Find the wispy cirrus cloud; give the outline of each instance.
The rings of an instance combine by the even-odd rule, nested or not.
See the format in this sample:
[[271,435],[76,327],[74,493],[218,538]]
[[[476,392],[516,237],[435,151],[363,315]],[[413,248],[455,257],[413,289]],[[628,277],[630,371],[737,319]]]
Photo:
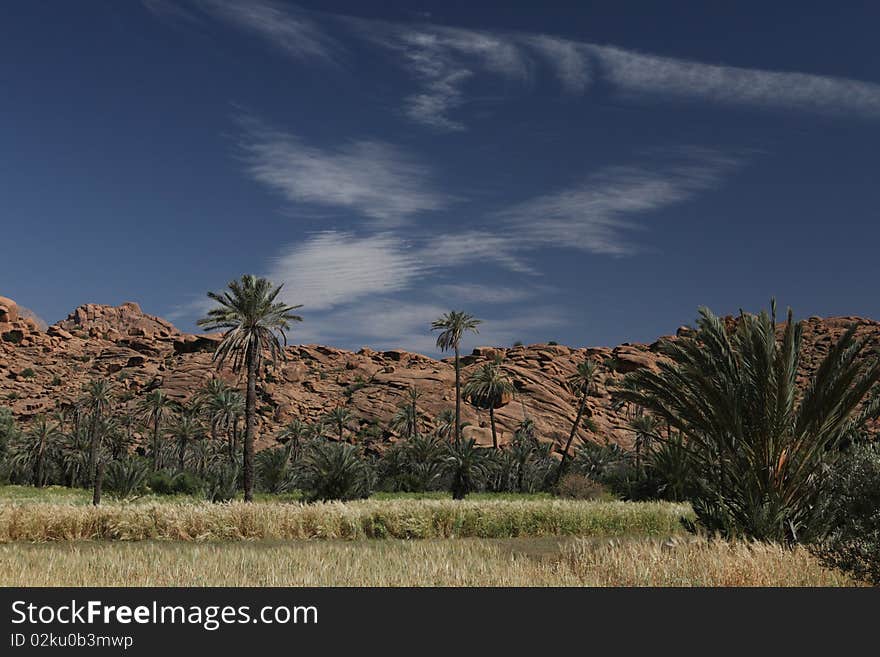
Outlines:
[[874,118],[880,117],[880,85],[856,80],[794,72],[783,72],[708,64],[682,59],[650,55],[608,46],[588,45],[589,49],[598,63],[602,76],[622,91],[640,94],[697,99],[726,104],[787,108],[797,110],[839,114],[854,114]]
[[463,88],[466,81],[477,87],[477,74],[493,74],[509,80],[530,81],[540,61],[552,71],[566,91],[575,94],[588,94],[593,80],[600,80],[612,90],[633,97],[698,100],[722,104],[880,118],[880,85],[851,79],[790,71],[777,71],[707,63],[681,58],[659,56],[611,46],[560,38],[552,35],[517,32],[460,29],[428,24],[390,24],[359,20],[353,22],[357,33],[400,54],[400,64],[421,83],[421,90],[405,99],[407,116],[431,127],[463,131],[467,126],[452,114],[468,102]]
[[723,183],[724,179],[742,164],[744,158],[727,155],[708,149],[679,149],[666,153],[652,164],[622,165],[606,167],[566,187],[516,203],[495,213],[499,224],[505,228],[504,234],[516,235],[518,243],[529,249],[541,247],[572,248],[591,253],[628,256],[640,248],[628,232],[642,228],[640,216],[690,199]]
[[408,289],[422,270],[422,264],[417,256],[411,253],[402,239],[392,234],[383,234],[361,237],[346,232],[326,231],[311,236],[303,242],[288,247],[272,262],[269,277],[285,284],[288,300],[315,310],[322,310],[351,303],[367,296],[384,295]]
[[341,44],[316,23],[306,12],[291,4],[283,4],[269,0],[191,0],[191,3],[208,15],[263,38],[274,47],[289,56],[299,59],[318,59],[330,63],[336,63],[344,50]]
[[296,135],[269,127],[257,121],[248,120],[239,142],[247,172],[252,178],[281,194],[291,202],[312,204],[332,208],[352,210],[369,218],[377,225],[384,227],[399,225],[415,214],[444,208],[456,198],[435,189],[430,168],[402,149],[383,141],[365,139],[352,141],[333,148],[320,148],[308,145]]

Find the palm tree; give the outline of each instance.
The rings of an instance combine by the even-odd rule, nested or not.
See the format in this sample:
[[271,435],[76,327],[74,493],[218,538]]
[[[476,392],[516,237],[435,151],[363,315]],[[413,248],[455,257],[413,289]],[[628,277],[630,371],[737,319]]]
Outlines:
[[254,448],[256,421],[256,381],[262,370],[264,353],[269,352],[271,359],[286,358],[278,335],[286,342],[286,332],[290,327],[290,323],[302,321],[301,317],[291,312],[302,306],[291,306],[276,300],[283,286],[274,287],[269,280],[245,274],[239,281],[230,281],[227,292],[221,293],[208,292],[208,297],[217,303],[198,324],[208,330],[225,330],[222,340],[215,351],[213,358],[219,369],[229,360],[234,373],[246,369],[247,382],[245,413],[244,470],[244,501],[252,501],[254,481]]
[[501,361],[500,359],[485,364],[472,374],[464,388],[464,396],[470,399],[473,404],[489,410],[490,422],[494,449],[498,449],[498,444],[494,409],[502,405],[506,396],[515,394],[515,387],[509,377],[501,368]]
[[412,418],[411,433],[411,438],[415,440],[418,438],[418,425],[419,415],[417,405],[418,400],[422,397],[422,393],[415,386],[411,386],[408,390],[407,395],[411,411],[410,414]]
[[408,389],[407,400],[399,404],[397,410],[391,420],[390,425],[391,430],[401,435],[405,435],[411,440],[416,440],[418,437],[418,424],[420,417],[417,406],[417,400],[423,395],[414,386]]
[[481,321],[464,312],[452,310],[431,323],[431,331],[437,330],[441,331],[436,340],[437,347],[443,351],[454,350],[455,358],[455,383],[456,395],[455,418],[455,440],[458,444],[461,439],[461,389],[460,366],[460,345],[463,335],[467,330],[476,334],[479,332],[477,328]]
[[152,469],[155,473],[159,468],[160,444],[160,433],[162,424],[173,403],[164,391],[157,389],[148,393],[139,404],[139,411],[146,422],[152,425]]
[[778,338],[774,301],[770,313],[750,314],[741,312],[736,322],[729,323],[702,307],[696,330],[673,341],[664,341],[657,371],[642,368],[628,375],[634,387],[620,392],[624,398],[638,404],[682,434],[682,448],[686,450],[694,490],[689,493],[696,516],[706,529],[728,535],[738,534],[761,540],[806,541],[822,528],[816,521],[816,506],[825,491],[827,465],[835,459],[842,442],[879,413],[880,403],[876,398],[861,404],[880,379],[880,362],[865,357],[866,340],[855,338],[855,325],[844,333],[819,365],[805,390],[798,387],[803,325],[793,321],[791,310]]
[[647,414],[642,414],[632,419],[629,423],[629,427],[634,433],[635,463],[637,472],[642,473],[642,465],[641,456],[643,449],[646,455],[657,435],[661,421],[653,415]]
[[340,442],[344,442],[344,431],[355,418],[355,415],[349,410],[342,406],[338,406],[325,416],[326,420],[334,425],[337,430],[337,434]]
[[97,481],[97,464],[100,441],[101,420],[112,404],[114,391],[112,382],[104,378],[91,380],[85,387],[84,404],[91,413],[89,434],[90,442],[88,469],[91,484],[95,485]]
[[281,443],[285,445],[291,445],[290,458],[292,461],[297,462],[303,440],[307,434],[309,428],[307,424],[298,419],[292,419],[276,434],[276,439]]
[[218,437],[219,426],[221,423],[223,416],[222,408],[224,395],[230,387],[221,379],[214,377],[204,383],[200,390],[194,395],[194,400],[205,412],[209,419],[210,431],[212,440],[216,441]]
[[455,413],[454,409],[445,409],[439,413],[435,421],[435,429],[438,435],[449,441],[454,434],[455,420]]
[[450,477],[453,499],[462,500],[474,489],[485,483],[492,471],[493,463],[489,448],[479,448],[473,438],[459,443],[446,445],[446,455],[441,464],[442,471]]
[[11,433],[12,439],[9,446],[9,462],[19,468],[31,471],[31,479],[34,486],[41,487],[45,485],[46,473],[46,462],[49,455],[54,449],[54,442],[60,435],[57,424],[52,423],[42,414],[37,416],[27,433],[23,434],[19,432]]
[[598,366],[596,362],[586,357],[577,366],[575,372],[569,376],[566,383],[570,390],[579,396],[578,410],[562,454],[554,482],[558,483],[564,471],[569,455],[569,450],[577,432],[584,414],[587,410],[587,399],[592,388],[593,380]]
[[203,428],[200,421],[199,414],[199,408],[194,405],[180,405],[176,419],[170,431],[178,443],[178,471],[181,472],[185,469],[186,449],[189,444],[203,435]]

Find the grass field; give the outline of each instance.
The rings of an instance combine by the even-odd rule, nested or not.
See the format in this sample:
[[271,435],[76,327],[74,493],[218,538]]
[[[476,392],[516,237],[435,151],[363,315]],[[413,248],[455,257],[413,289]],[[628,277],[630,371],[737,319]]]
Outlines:
[[457,539],[410,541],[394,540],[201,543],[147,541],[135,543],[84,542],[37,544],[8,544],[0,546],[0,586],[456,586],[839,586],[852,584],[843,576],[824,569],[803,549],[788,551],[780,547],[683,539],[668,541],[657,539],[593,540],[589,539]]
[[692,516],[688,505],[665,503],[596,502],[561,500],[547,496],[481,495],[456,503],[444,495],[386,495],[349,503],[302,504],[293,497],[264,497],[257,503],[208,504],[186,496],[145,498],[126,502],[110,500],[95,509],[84,491],[9,486],[0,488],[0,586],[478,586],[852,586],[847,577],[821,567],[805,549],[701,539],[684,533],[680,519]]

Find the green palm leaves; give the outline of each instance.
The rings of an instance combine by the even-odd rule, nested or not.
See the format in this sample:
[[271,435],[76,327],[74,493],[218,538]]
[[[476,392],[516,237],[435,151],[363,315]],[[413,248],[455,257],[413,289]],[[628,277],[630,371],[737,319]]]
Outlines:
[[492,435],[494,448],[498,449],[498,443],[494,412],[495,408],[503,404],[505,397],[514,395],[515,388],[513,383],[507,374],[502,370],[500,360],[484,364],[472,374],[464,388],[464,396],[476,405],[489,410]]
[[575,372],[569,376],[566,382],[569,389],[579,397],[578,410],[565,446],[563,450],[559,466],[556,473],[555,482],[559,482],[566,466],[569,455],[569,451],[587,407],[587,398],[591,390],[598,365],[595,361],[585,357],[576,367]]
[[440,331],[436,341],[437,347],[443,351],[454,350],[455,358],[455,378],[456,396],[455,419],[455,442],[461,442],[461,407],[460,348],[461,340],[465,332],[479,333],[478,326],[482,321],[464,312],[452,310],[431,323],[431,331]]
[[244,274],[239,281],[231,281],[228,285],[228,290],[222,293],[209,292],[208,296],[217,303],[197,324],[209,330],[224,330],[223,339],[214,353],[214,360],[219,368],[229,361],[233,371],[239,371],[244,367],[247,372],[247,388],[245,409],[244,474],[245,501],[253,500],[254,472],[254,450],[256,415],[256,380],[262,369],[264,354],[269,353],[272,359],[285,358],[279,337],[286,343],[286,334],[292,322],[302,321],[301,317],[292,312],[301,306],[291,306],[276,300],[283,286],[274,287],[267,279]]
[[618,392],[623,399],[636,403],[681,433],[696,485],[692,501],[700,522],[710,530],[768,540],[797,540],[807,537],[815,523],[814,508],[823,487],[823,472],[841,440],[878,413],[877,401],[859,406],[880,378],[880,364],[861,357],[866,343],[856,338],[852,327],[833,345],[801,395],[796,384],[801,362],[802,324],[793,322],[791,311],[778,337],[774,306],[758,315],[741,313],[734,325],[702,308],[696,332],[665,344],[658,371],[640,370],[627,377],[632,386]]
[[225,330],[223,340],[213,356],[220,366],[230,360],[234,372],[249,364],[250,357],[256,369],[260,368],[264,353],[268,352],[273,359],[284,357],[278,337],[280,335],[286,344],[286,333],[290,328],[290,323],[302,321],[301,317],[292,313],[301,306],[290,306],[276,300],[283,286],[274,287],[267,279],[244,274],[240,281],[231,281],[228,285],[228,291],[221,293],[208,292],[208,297],[219,304],[207,313],[206,317],[198,321],[198,325],[209,330]]

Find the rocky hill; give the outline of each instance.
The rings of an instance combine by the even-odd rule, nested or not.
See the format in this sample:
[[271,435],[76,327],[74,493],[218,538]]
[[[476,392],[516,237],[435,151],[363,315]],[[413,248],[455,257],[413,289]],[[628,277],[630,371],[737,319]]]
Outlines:
[[[217,334],[185,334],[163,319],[143,313],[136,303],[125,303],[117,307],[89,304],[79,307],[64,320],[44,329],[33,318],[22,315],[15,301],[0,296],[0,406],[9,406],[22,421],[72,403],[80,396],[84,383],[97,376],[116,380],[120,408],[133,409],[141,395],[160,387],[175,399],[184,400],[217,373],[210,358],[221,337]],[[411,385],[422,391],[421,409],[430,417],[454,405],[454,370],[451,359],[439,360],[401,350],[375,351],[365,348],[355,352],[318,345],[297,345],[286,348],[288,360],[273,367],[258,389],[260,447],[272,444],[272,434],[277,426],[295,417],[313,422],[338,405],[348,405],[362,424],[384,429]],[[616,347],[572,348],[560,345],[538,344],[508,348],[480,346],[464,359],[464,380],[473,369],[499,354],[516,387],[516,395],[495,412],[501,443],[509,441],[517,424],[527,415],[536,422],[542,440],[565,440],[575,415],[577,400],[563,385],[584,355],[599,362],[597,383],[588,404],[596,431],[581,430],[581,437],[605,438],[626,444],[632,439],[626,427],[625,409],[614,409],[609,390],[627,371],[656,367],[658,343],[648,344],[623,344]],[[857,322],[861,334],[868,336],[876,350],[880,345],[880,322],[854,317],[812,318],[805,322],[804,336],[806,348],[803,376],[807,376],[846,327]],[[471,425],[464,431],[483,444],[492,444],[487,412],[464,403],[463,419]],[[230,383],[241,383],[230,371],[218,373]],[[379,442],[396,438],[385,431]]]

